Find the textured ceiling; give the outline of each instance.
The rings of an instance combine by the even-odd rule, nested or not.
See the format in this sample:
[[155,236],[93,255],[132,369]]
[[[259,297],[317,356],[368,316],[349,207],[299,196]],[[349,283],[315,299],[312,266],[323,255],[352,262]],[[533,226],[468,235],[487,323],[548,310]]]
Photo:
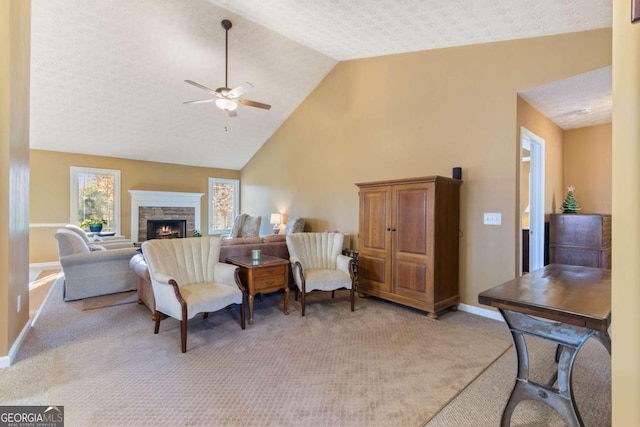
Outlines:
[[611,83],[612,75],[610,66],[602,69],[580,75],[567,79],[555,82],[536,88],[520,92],[521,97],[564,130],[568,130],[588,126],[603,124],[611,122],[612,112],[612,87]]
[[[339,60],[611,27],[611,0],[333,0],[328,2],[235,0],[32,0],[31,144],[34,148],[240,170]],[[245,97],[273,105],[269,111],[239,106],[238,117],[229,118],[213,104],[182,105],[183,101],[206,98],[207,93],[183,82],[186,78],[215,89],[224,84],[224,32],[219,22],[226,18],[234,22],[229,34],[229,84],[232,88],[247,80],[255,86]],[[561,93],[560,100],[573,100],[576,90],[585,95],[584,76],[581,83],[568,83],[525,91],[522,96],[544,113],[551,95]],[[587,89],[606,82],[606,76],[586,77]],[[597,92],[610,91],[610,70],[607,87]]]

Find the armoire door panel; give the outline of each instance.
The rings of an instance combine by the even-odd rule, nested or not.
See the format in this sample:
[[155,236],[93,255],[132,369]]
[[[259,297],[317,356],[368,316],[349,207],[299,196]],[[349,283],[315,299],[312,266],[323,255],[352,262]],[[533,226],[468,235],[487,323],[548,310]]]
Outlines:
[[372,287],[382,291],[390,291],[389,281],[387,279],[389,273],[387,270],[388,260],[384,257],[379,258],[366,255],[359,255],[358,262],[358,275],[359,285]]
[[428,245],[426,232],[427,228],[427,211],[428,191],[424,188],[409,188],[396,189],[395,194],[395,217],[393,221],[395,248],[395,252],[409,253],[427,255]]
[[380,250],[384,251],[388,249],[388,234],[387,230],[390,219],[388,216],[389,192],[376,189],[372,191],[363,191],[361,197],[360,230],[363,248]]
[[432,302],[433,287],[430,281],[429,264],[403,261],[396,261],[394,264],[394,285],[392,291],[397,294],[428,302]]

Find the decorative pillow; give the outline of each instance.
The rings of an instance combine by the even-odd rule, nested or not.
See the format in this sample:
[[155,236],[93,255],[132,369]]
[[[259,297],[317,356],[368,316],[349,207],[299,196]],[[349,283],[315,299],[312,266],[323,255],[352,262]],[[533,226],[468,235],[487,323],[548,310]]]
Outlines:
[[90,251],[106,251],[106,248],[103,246],[94,244],[90,244],[89,247]]
[[249,215],[247,214],[239,214],[234,220],[234,222],[229,235],[228,237],[231,238],[235,238],[240,236],[241,228],[245,220]]
[[287,235],[285,234],[304,232],[305,220],[302,218],[294,217],[292,217],[288,219],[285,230],[284,234]]
[[240,233],[240,237],[259,237],[259,232],[261,221],[261,216],[254,217],[248,216],[247,217],[242,224]]

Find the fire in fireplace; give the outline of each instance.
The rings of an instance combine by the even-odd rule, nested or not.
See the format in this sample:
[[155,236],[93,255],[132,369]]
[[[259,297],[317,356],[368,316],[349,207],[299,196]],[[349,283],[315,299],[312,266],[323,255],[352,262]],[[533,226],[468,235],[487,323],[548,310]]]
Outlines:
[[147,240],[155,239],[159,239],[182,238],[186,237],[186,220],[162,219],[164,220],[147,220]]

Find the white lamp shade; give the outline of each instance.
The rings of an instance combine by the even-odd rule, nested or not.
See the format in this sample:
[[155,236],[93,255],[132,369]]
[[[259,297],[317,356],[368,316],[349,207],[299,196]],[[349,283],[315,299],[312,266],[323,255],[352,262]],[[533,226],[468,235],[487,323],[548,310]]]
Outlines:
[[272,213],[270,217],[270,223],[273,224],[281,224],[282,219],[282,215],[278,213]]
[[237,109],[238,105],[234,102],[228,99],[224,98],[220,98],[215,100],[215,102],[218,107],[224,110],[228,110],[232,111]]

